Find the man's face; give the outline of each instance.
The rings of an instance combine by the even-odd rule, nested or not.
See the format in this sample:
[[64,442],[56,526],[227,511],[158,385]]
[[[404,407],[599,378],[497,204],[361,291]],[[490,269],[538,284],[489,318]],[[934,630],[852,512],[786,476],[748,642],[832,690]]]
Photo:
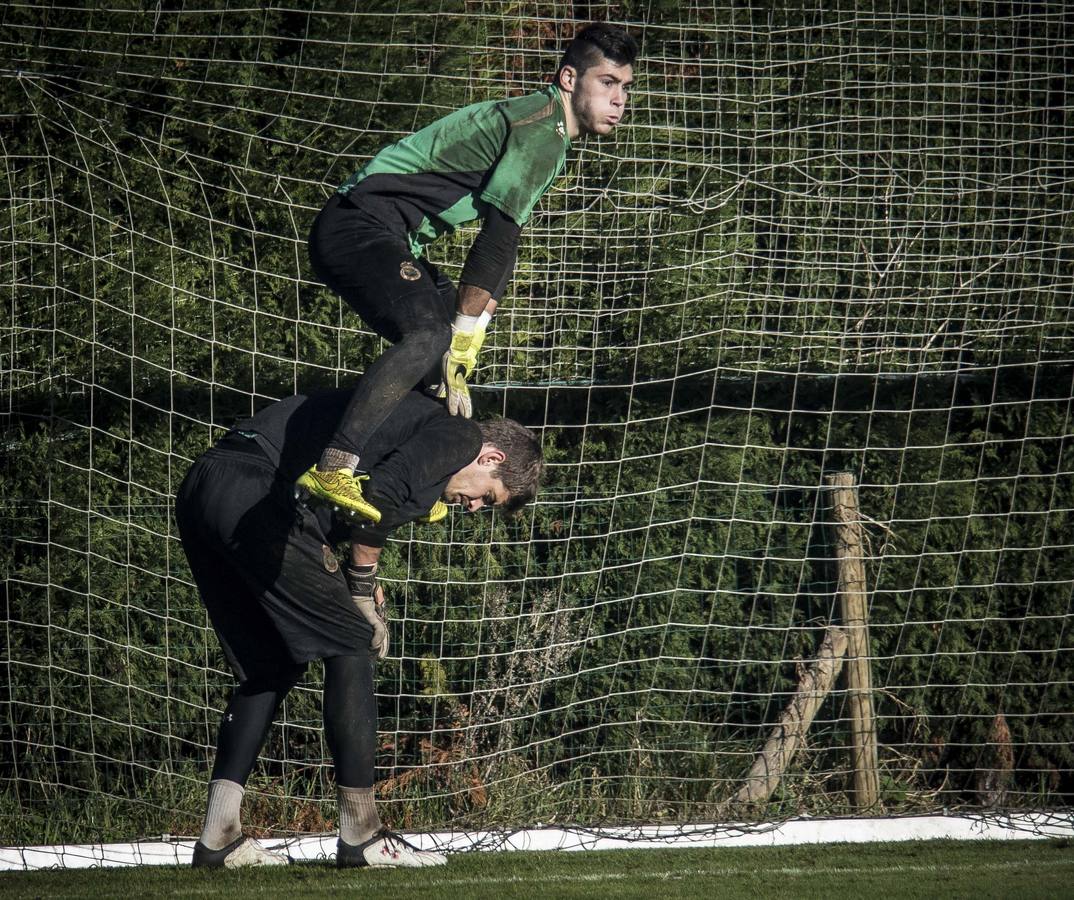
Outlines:
[[472,512],[487,506],[495,506],[506,502],[509,498],[509,493],[500,478],[493,474],[505,457],[502,451],[488,444],[484,444],[478,458],[450,478],[442,496],[443,501],[449,504],[457,504],[467,511]]
[[602,56],[601,61],[591,66],[579,78],[572,67],[566,67],[564,74],[571,88],[570,101],[572,110],[581,134],[608,135],[620,121],[625,113],[629,89],[632,82],[632,67],[628,65],[618,65]]

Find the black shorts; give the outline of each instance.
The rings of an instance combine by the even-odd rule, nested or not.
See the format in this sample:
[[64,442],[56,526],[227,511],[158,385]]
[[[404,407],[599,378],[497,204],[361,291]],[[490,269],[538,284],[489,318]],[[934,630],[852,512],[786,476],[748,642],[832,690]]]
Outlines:
[[330,198],[312,226],[309,241],[310,258],[316,275],[349,305],[375,332],[393,343],[398,343],[404,334],[423,327],[450,325],[456,312],[457,292],[453,283],[428,261],[414,257],[405,238],[373,223],[345,197],[335,195]]
[[178,490],[175,516],[193,577],[228,660],[240,682],[255,679],[270,679],[313,660],[342,655],[368,655],[372,629],[353,604],[341,566],[324,536],[321,524],[310,509],[295,502],[292,483],[279,479],[274,466],[254,442],[232,435],[197,459]]

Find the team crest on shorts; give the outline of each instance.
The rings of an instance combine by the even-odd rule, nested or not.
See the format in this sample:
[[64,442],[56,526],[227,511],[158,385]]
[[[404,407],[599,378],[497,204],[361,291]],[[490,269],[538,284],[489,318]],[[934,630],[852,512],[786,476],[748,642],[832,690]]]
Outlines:
[[421,279],[421,271],[414,263],[409,260],[404,260],[400,266],[400,275],[404,280],[411,281],[415,281]]
[[322,545],[322,554],[324,566],[327,571],[331,573],[336,573],[339,569],[339,563],[331,548],[327,545]]

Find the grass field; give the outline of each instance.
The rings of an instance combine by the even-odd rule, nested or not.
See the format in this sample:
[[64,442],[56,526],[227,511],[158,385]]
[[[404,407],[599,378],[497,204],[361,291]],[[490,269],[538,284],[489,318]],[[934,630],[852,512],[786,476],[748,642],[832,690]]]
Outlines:
[[914,842],[891,844],[843,844],[766,848],[654,850],[554,853],[472,853],[453,856],[446,868],[419,870],[337,870],[325,863],[306,863],[278,869],[210,872],[171,867],[156,867],[0,873],[0,896],[6,898],[126,897],[159,896],[240,898],[330,896],[473,898],[580,898],[584,897],[655,898],[859,898],[899,897],[1048,898],[1074,897],[1074,841]]

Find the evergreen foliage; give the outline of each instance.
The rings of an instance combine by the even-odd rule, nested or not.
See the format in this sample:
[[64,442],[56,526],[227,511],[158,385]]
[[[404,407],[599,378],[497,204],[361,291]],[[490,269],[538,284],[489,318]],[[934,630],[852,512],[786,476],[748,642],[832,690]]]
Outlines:
[[[855,472],[869,531],[868,569],[884,810],[1069,804],[1074,740],[1071,648],[1074,346],[1070,304],[1074,257],[1068,24],[1046,11],[974,13],[977,5],[861,2],[696,6],[660,2],[566,5],[447,2],[436,16],[414,2],[237,10],[214,0],[195,9],[116,3],[99,8],[6,4],[0,12],[0,162],[5,340],[0,355],[7,454],[0,465],[5,689],[0,727],[0,835],[6,843],[196,830],[217,716],[232,684],[177,542],[171,500],[190,462],[232,422],[280,396],[348,382],[381,346],[311,273],[304,244],[309,223],[331,190],[382,145],[465,103],[536,87],[576,19],[602,16],[633,23],[644,43],[634,107],[614,142],[585,144],[526,232],[518,269],[476,376],[478,414],[508,413],[541,430],[551,473],[541,503],[515,521],[455,515],[443,529],[400,532],[385,565],[396,616],[393,658],[380,667],[382,795],[396,824],[476,826],[558,821],[717,821],[837,609],[827,546],[825,472]],[[284,833],[331,827],[316,670],[309,673],[267,747],[254,823]],[[805,750],[761,817],[849,812],[848,730],[841,692],[827,701]],[[1015,759],[1000,802],[980,789],[1005,740]],[[456,276],[473,232],[449,239],[434,258]]]

